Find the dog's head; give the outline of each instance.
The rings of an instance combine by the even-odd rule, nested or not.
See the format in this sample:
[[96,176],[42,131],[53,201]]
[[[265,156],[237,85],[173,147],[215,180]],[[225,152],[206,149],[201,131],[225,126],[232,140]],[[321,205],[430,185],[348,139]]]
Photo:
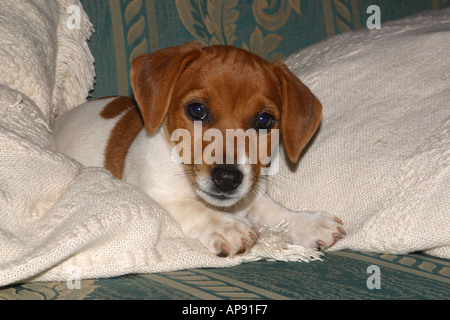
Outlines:
[[144,120],[147,133],[154,133],[164,122],[171,145],[175,146],[179,141],[172,141],[174,132],[182,137],[184,145],[188,144],[189,148],[176,149],[185,164],[185,170],[199,196],[212,205],[223,207],[235,204],[257,188],[261,171],[267,164],[260,155],[270,155],[279,141],[272,139],[278,131],[282,137],[288,158],[293,162],[297,161],[301,152],[319,125],[321,114],[321,104],[311,92],[284,64],[277,62],[273,64],[247,51],[228,46],[215,46],[201,48],[199,44],[189,43],[184,45],[165,49],[138,57],[133,61],[131,75],[133,90]]

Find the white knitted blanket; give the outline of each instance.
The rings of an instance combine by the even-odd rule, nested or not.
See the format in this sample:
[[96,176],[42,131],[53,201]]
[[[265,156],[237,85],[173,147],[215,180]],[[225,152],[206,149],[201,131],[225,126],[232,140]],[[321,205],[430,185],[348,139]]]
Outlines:
[[[262,238],[249,254],[235,258],[218,258],[203,248],[198,241],[185,238],[170,216],[151,199],[136,188],[114,179],[101,168],[86,168],[56,152],[48,124],[52,118],[83,102],[93,85],[93,60],[85,42],[93,28],[82,10],[80,29],[69,29],[67,7],[73,5],[81,6],[77,0],[17,0],[0,2],[0,286],[22,281],[48,281],[115,276],[123,274],[168,271],[198,267],[225,267],[263,258],[290,261],[309,261],[319,258],[318,252],[291,245],[285,234],[286,226],[281,224],[275,228],[261,228]],[[367,249],[382,252],[409,252],[423,249],[440,256],[450,257],[448,186],[449,136],[449,59],[446,53],[450,50],[448,11],[446,17],[436,14],[431,21],[420,17],[420,26],[413,19],[385,27],[378,33],[347,35],[316,46],[289,60],[289,64],[322,99],[325,110],[325,118],[320,132],[294,174],[284,166],[272,186],[273,196],[294,209],[325,209],[340,216],[347,224],[348,237],[335,248]]]

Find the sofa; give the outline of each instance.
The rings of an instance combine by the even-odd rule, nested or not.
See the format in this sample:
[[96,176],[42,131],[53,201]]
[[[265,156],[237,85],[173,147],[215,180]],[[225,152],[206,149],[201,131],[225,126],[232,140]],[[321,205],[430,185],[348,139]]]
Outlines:
[[[0,298],[5,300],[110,299],[188,300],[245,299],[289,300],[310,299],[447,299],[450,280],[449,151],[449,79],[444,71],[450,64],[446,51],[449,47],[440,40],[450,34],[450,0],[401,1],[261,0],[156,1],[152,0],[57,0],[50,6],[35,0],[36,15],[55,16],[55,23],[41,26],[45,31],[57,27],[58,33],[49,33],[48,41],[58,43],[48,56],[56,60],[56,76],[48,78],[49,93],[37,95],[31,84],[0,77],[2,88],[0,111],[14,106],[22,110],[40,109],[39,114],[26,121],[40,125],[37,133],[19,135],[28,141],[45,136],[45,147],[31,148],[42,162],[33,163],[28,170],[57,163],[62,168],[56,173],[48,169],[35,187],[32,210],[29,205],[9,207],[13,199],[6,179],[15,179],[16,172],[23,170],[20,179],[26,179],[26,163],[5,155],[7,149],[1,149],[0,166],[20,163],[14,173],[0,177],[0,200],[5,204],[0,232]],[[270,196],[294,210],[326,210],[339,216],[347,226],[347,237],[322,254],[307,252],[287,257],[283,230],[269,230],[276,238],[274,253],[257,248],[254,256],[234,259],[212,257],[196,243],[184,238],[161,209],[138,190],[115,180],[100,168],[84,168],[54,151],[49,128],[52,119],[86,100],[115,95],[132,96],[129,75],[131,61],[141,54],[196,40],[203,45],[228,44],[247,49],[270,61],[283,60],[321,100],[324,108],[324,119],[316,136],[304,152],[298,166],[282,165]],[[62,36],[79,43],[76,56],[61,55]],[[146,248],[146,239],[138,236],[157,231],[165,235],[165,242],[153,239],[154,247]],[[48,191],[43,181],[66,174],[62,182]],[[60,33],[66,21],[76,28],[77,35]],[[15,212],[32,222],[20,225],[10,216]],[[49,237],[34,247],[28,244],[39,237],[31,229]],[[8,144],[17,127],[9,129],[2,137]],[[174,248],[170,255],[159,257],[164,247],[167,253],[170,243]],[[30,183],[25,190],[15,187],[17,194],[27,194]],[[414,74],[419,74],[430,81],[416,81]],[[122,230],[132,228],[144,231],[134,234]],[[70,216],[82,211],[79,219]],[[23,97],[15,101],[16,92]]]

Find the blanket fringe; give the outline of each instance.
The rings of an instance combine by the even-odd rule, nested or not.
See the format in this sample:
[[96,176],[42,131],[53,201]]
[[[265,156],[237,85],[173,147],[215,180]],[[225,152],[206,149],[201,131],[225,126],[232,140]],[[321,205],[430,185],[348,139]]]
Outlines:
[[[94,59],[88,46],[87,41],[94,31],[93,26],[90,21],[79,0],[58,0],[59,12],[58,41],[58,50],[55,87],[53,94],[53,106],[50,120],[61,114],[86,101],[90,92],[94,87],[95,78]],[[75,6],[79,8],[80,20],[79,28],[71,30],[67,26],[67,21],[70,15],[67,11],[68,6]]]

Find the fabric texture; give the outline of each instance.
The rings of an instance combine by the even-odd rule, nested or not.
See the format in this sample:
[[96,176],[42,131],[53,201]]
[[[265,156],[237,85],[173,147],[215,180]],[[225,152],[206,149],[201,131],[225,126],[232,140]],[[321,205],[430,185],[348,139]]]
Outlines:
[[367,24],[375,22],[373,14],[366,12],[371,5],[379,6],[381,24],[427,10],[436,9],[450,6],[450,0],[387,1],[383,0],[288,0],[177,0],[165,1],[143,0],[80,0],[94,25],[96,32],[91,38],[90,45],[93,55],[97,58],[96,65],[97,84],[91,95],[95,98],[116,95],[132,95],[129,74],[132,59],[142,53],[150,52],[191,41],[197,41],[208,45],[217,43],[245,48],[270,61],[285,58],[313,44],[335,35],[354,30],[365,29]]
[[297,210],[323,210],[336,214],[344,221],[347,237],[334,246],[332,250],[348,249],[401,254],[419,251],[450,259],[450,55],[450,9],[445,9],[385,24],[380,30],[366,31],[344,34],[306,49],[290,57],[286,63],[312,90],[322,100],[324,115],[320,130],[293,173],[285,166],[275,179],[271,194],[279,201]]
[[[249,254],[230,259],[218,258],[202,247],[198,241],[185,238],[170,216],[151,199],[136,188],[115,179],[102,168],[87,168],[55,151],[48,123],[52,118],[84,101],[93,85],[93,61],[85,42],[93,28],[82,11],[80,29],[67,28],[68,5],[80,5],[77,0],[35,1],[0,2],[0,123],[0,286],[23,281],[53,281],[77,278],[109,277],[130,273],[148,273],[200,267],[225,267],[263,258],[293,261],[319,259],[318,252],[291,245],[285,235],[285,224],[271,229],[262,229],[262,239]],[[334,44],[326,43],[311,49],[298,58],[303,66],[298,74],[318,93],[327,109],[322,128],[293,177],[283,166],[278,181],[283,183],[283,194],[275,181],[272,195],[298,209],[324,209],[337,214],[346,222],[349,235],[337,248],[351,247],[363,249],[394,251],[398,249],[387,237],[384,245],[362,242],[360,232],[377,233],[383,227],[369,228],[376,220],[366,213],[385,213],[373,216],[385,216],[399,206],[401,210],[410,197],[422,199],[420,215],[399,215],[401,219],[387,220],[390,227],[393,221],[410,220],[401,224],[407,232],[423,225],[423,221],[417,222],[431,203],[436,203],[439,226],[448,230],[448,206],[436,187],[431,189],[434,193],[427,197],[405,187],[414,184],[420,190],[427,189],[433,182],[422,178],[433,167],[433,180],[444,185],[448,180],[448,164],[439,151],[446,148],[442,121],[449,114],[437,107],[444,96],[439,94],[422,112],[425,118],[405,126],[424,130],[415,148],[401,140],[389,140],[391,136],[386,134],[376,139],[399,147],[395,153],[390,146],[377,153],[378,167],[398,170],[391,179],[388,170],[376,173],[363,161],[356,161],[357,155],[366,151],[363,138],[375,137],[373,132],[357,138],[353,132],[361,123],[347,123],[346,115],[331,106],[352,105],[351,114],[356,115],[355,109],[361,111],[369,101],[360,100],[354,105],[348,102],[360,92],[340,91],[343,81],[330,82],[333,75],[339,79],[346,79],[351,76],[362,77],[361,71],[347,60],[347,69],[332,70],[346,61],[341,55],[338,64],[330,64],[326,71],[316,58],[336,55],[328,47],[336,47],[345,37]],[[446,52],[441,37],[448,36],[448,16],[435,15],[431,22],[424,22],[422,31],[414,25],[417,21],[407,20],[405,25],[385,27],[395,37],[402,29],[407,40],[409,33],[435,47],[438,40],[440,53]],[[358,180],[352,170],[342,171],[349,163],[352,169],[361,166],[360,174],[379,179],[390,188],[384,192],[361,193],[371,182],[351,184],[354,189],[346,189],[345,179]],[[435,231],[431,241],[418,245],[407,242],[402,250],[432,249],[445,253],[448,236]],[[333,171],[339,190],[319,181],[319,174],[325,170]],[[344,135],[353,139],[332,142],[340,145],[337,149],[329,148],[327,140],[321,145],[320,140]],[[442,62],[439,70],[429,69],[433,78],[448,83],[448,75],[442,73]],[[416,85],[423,89],[429,84],[428,92],[449,90],[428,82]],[[429,165],[420,167],[419,176],[410,171],[424,158],[431,159]],[[312,156],[319,154],[323,162],[321,168],[309,168],[314,162]],[[390,69],[378,83],[379,87],[385,81],[390,81],[395,75]],[[421,237],[426,238],[434,226],[430,224],[420,230]],[[381,113],[394,122],[389,113],[393,105],[387,104]],[[403,96],[395,96],[395,87],[390,97],[398,103],[406,103]],[[434,119],[440,125],[432,126],[423,124],[424,119]],[[314,191],[314,196],[301,198],[303,190]],[[375,114],[370,112],[359,120],[374,120]],[[342,191],[340,201],[332,200],[332,193]],[[364,205],[357,201],[361,194],[370,199]],[[287,62],[297,72],[296,57]],[[366,51],[361,45],[351,59]],[[397,111],[394,115],[400,118],[410,113]],[[302,185],[306,178],[312,178],[313,184]],[[328,122],[334,111],[334,116],[343,120]],[[430,68],[436,61],[435,56],[430,56]],[[398,130],[401,124],[395,123],[389,128]],[[373,121],[373,125],[384,126],[383,122]],[[380,142],[375,145],[380,148],[385,145]],[[359,210],[358,215],[348,215]],[[342,162],[343,168],[335,165]],[[362,159],[367,160],[371,152]]]

